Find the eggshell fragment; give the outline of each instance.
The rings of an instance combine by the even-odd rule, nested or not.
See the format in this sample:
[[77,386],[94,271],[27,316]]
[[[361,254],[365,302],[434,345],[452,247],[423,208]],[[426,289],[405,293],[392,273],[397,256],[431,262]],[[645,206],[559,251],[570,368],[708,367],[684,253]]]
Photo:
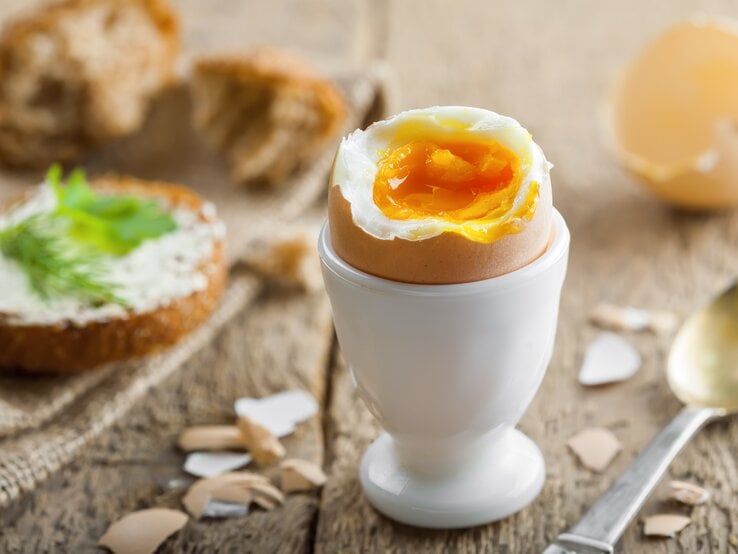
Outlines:
[[587,348],[579,374],[579,382],[584,385],[591,386],[626,380],[634,375],[641,366],[641,356],[629,342],[620,336],[609,332],[604,332],[594,339]]
[[212,490],[210,496],[215,500],[237,504],[244,504],[248,505],[253,499],[253,495],[249,488],[243,488],[240,486],[232,486],[225,485]]
[[230,485],[224,485],[211,491],[210,496],[200,517],[220,518],[237,517],[241,517],[249,513],[249,507],[253,497],[250,491],[246,488]]
[[207,518],[220,519],[242,517],[249,514],[249,504],[234,503],[212,499],[207,502],[207,503],[200,517]]
[[271,509],[277,505],[281,505],[284,501],[284,496],[282,492],[271,484],[272,483],[254,483],[250,485],[249,489],[253,496],[253,502],[266,509]]
[[630,307],[622,307],[607,303],[599,303],[590,315],[590,321],[601,327],[623,332],[631,331],[638,332],[649,330],[660,335],[669,334],[675,330],[679,322],[677,316],[671,312],[663,310],[649,310]]
[[201,517],[208,503],[213,496],[213,491],[219,491],[227,487],[233,487],[248,490],[251,486],[269,484],[268,480],[264,477],[258,474],[244,471],[228,473],[214,477],[201,479],[195,482],[189,489],[182,499],[183,504],[187,510],[193,517],[197,518]]
[[738,136],[735,123],[738,119],[738,28],[732,21],[684,21],[667,30],[652,42],[629,64],[613,94],[609,112],[609,121],[613,148],[618,159],[651,191],[666,202],[689,209],[720,209],[738,205]]
[[679,327],[679,319],[674,313],[661,310],[659,311],[651,311],[649,314],[649,329],[658,335],[668,335],[674,332]]
[[190,474],[200,477],[211,477],[235,470],[246,465],[251,462],[252,457],[249,453],[213,452],[193,452],[187,456],[183,469]]
[[711,496],[709,491],[703,488],[691,483],[680,481],[672,481],[669,483],[670,491],[670,498],[687,505],[700,505],[705,503],[709,500]]
[[242,434],[244,440],[255,462],[260,465],[268,465],[274,463],[285,456],[286,450],[275,436],[265,427],[248,417],[238,417],[237,425]]
[[258,496],[253,499],[253,503],[265,510],[268,511],[273,509],[280,505],[280,503],[266,496]]
[[158,508],[153,508],[130,513],[112,524],[98,542],[98,546],[106,547],[116,554],[147,554],[152,553],[170,536],[181,529],[188,522],[188,516],[184,513],[177,510]]
[[279,438],[291,434],[295,429],[295,425],[312,417],[318,412],[318,404],[312,395],[305,391],[299,390],[290,390],[259,399],[255,398],[239,398],[235,403],[235,410],[238,416],[248,418],[267,428],[272,434]]
[[237,427],[232,425],[203,425],[186,428],[180,435],[177,444],[183,451],[206,450],[243,450],[245,446],[241,433]]
[[280,476],[281,488],[285,493],[309,491],[324,485],[326,481],[326,477],[321,468],[316,464],[305,460],[295,459],[289,459],[283,461],[280,465]]
[[658,514],[645,518],[644,523],[644,534],[648,536],[657,536],[674,538],[678,532],[679,532],[692,522],[690,518],[685,516],[673,514]]
[[622,445],[612,432],[604,428],[589,428],[578,433],[567,442],[567,446],[573,451],[583,465],[589,469],[596,472],[602,472],[622,449]]

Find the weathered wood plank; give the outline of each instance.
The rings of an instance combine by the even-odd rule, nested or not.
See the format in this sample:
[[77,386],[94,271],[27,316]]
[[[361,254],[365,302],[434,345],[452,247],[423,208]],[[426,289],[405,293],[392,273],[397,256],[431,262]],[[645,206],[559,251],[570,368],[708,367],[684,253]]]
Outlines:
[[[575,0],[547,4],[530,1],[505,4],[466,0],[451,6],[443,0],[390,2],[388,57],[397,71],[403,107],[453,103],[477,105],[515,116],[529,128],[554,164],[555,203],[568,221],[573,237],[569,274],[562,299],[561,318],[555,355],[543,386],[520,426],[542,447],[547,463],[547,481],[543,492],[531,507],[505,521],[472,530],[450,532],[420,531],[392,523],[372,511],[361,494],[357,480],[358,458],[379,429],[353,392],[349,376],[340,366],[335,369],[328,438],[332,445],[331,478],[323,494],[316,543],[318,552],[538,552],[562,530],[574,522],[679,408],[662,375],[669,341],[649,335],[631,337],[646,361],[640,373],[627,383],[595,390],[580,388],[575,378],[585,345],[597,332],[586,324],[587,312],[600,300],[650,307],[668,307],[685,316],[738,274],[738,259],[732,255],[738,243],[738,214],[696,216],[675,213],[657,204],[618,169],[604,147],[597,109],[619,66],[660,28],[697,10],[697,2],[622,3],[606,6]],[[692,510],[693,523],[675,540],[644,540],[640,522],[631,527],[622,545],[623,552],[733,552],[738,531],[738,469],[738,420],[715,424],[696,439],[671,468],[670,475],[703,483],[716,494],[712,503]],[[625,449],[603,475],[595,475],[580,467],[563,444],[576,431],[590,425],[607,425],[624,441]],[[664,502],[661,490],[643,512],[686,510]],[[738,15],[733,2],[709,2],[716,13]]]
[[[133,510],[156,506],[178,507],[183,488],[169,489],[169,483],[189,479],[180,469],[185,457],[174,446],[178,433],[188,424],[229,422],[233,420],[233,400],[240,396],[261,396],[291,388],[308,389],[321,401],[325,393],[325,375],[332,336],[329,309],[324,295],[273,294],[262,299],[228,327],[211,347],[197,356],[163,386],[153,391],[144,402],[74,463],[64,469],[10,514],[0,515],[0,552],[76,552],[90,550],[110,522]],[[313,524],[317,511],[317,499],[309,494],[289,497],[284,507],[271,512],[255,512],[243,519],[190,522],[183,531],[167,543],[165,551],[304,552],[311,550]],[[323,437],[321,419],[316,416],[284,441],[288,454],[320,463],[323,458]]]

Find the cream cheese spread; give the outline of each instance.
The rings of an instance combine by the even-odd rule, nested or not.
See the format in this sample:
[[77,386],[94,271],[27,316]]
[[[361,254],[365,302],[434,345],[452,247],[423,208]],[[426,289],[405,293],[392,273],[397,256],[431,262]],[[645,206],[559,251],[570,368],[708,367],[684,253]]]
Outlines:
[[[72,297],[41,298],[32,290],[25,272],[14,260],[0,256],[0,315],[7,322],[17,325],[33,325],[68,324],[80,326],[95,321],[103,321],[154,310],[207,287],[208,277],[204,263],[212,257],[216,243],[223,238],[225,231],[223,224],[215,216],[213,204],[205,204],[199,212],[179,206],[172,207],[171,213],[178,227],[174,230],[157,238],[144,241],[139,247],[122,256],[105,256],[106,279],[116,286],[116,295],[124,301],[126,306],[111,303],[94,306]],[[36,193],[26,201],[0,216],[0,230],[13,225],[32,215],[49,212],[56,208],[56,198],[50,187],[42,184]]]

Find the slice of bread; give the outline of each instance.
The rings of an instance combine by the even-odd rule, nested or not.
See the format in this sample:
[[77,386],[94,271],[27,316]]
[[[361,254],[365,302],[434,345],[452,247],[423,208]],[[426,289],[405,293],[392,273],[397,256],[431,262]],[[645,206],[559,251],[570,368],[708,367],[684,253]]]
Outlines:
[[195,61],[193,80],[194,123],[203,133],[213,148],[223,154],[229,162],[233,180],[241,185],[253,183],[279,185],[296,170],[310,161],[339,132],[346,113],[345,101],[336,86],[290,55],[274,49],[261,49],[247,55],[206,57]]
[[[119,263],[118,276],[123,275],[127,284],[127,297],[133,300],[128,307],[109,305],[71,308],[62,300],[48,308],[39,298],[29,303],[36,308],[23,311],[6,310],[11,303],[13,279],[8,279],[0,296],[0,370],[61,373],[80,371],[110,362],[124,360],[151,353],[173,344],[207,320],[216,307],[226,281],[226,266],[224,258],[224,227],[215,214],[214,207],[186,188],[177,185],[124,178],[105,177],[93,181],[92,186],[99,191],[150,198],[162,204],[178,221],[178,230],[146,241]],[[35,192],[3,206],[0,217],[38,200],[47,188],[42,187]],[[139,256],[138,262],[129,260],[131,256]],[[2,295],[6,298],[3,312]],[[168,241],[164,246],[156,241]]]
[[178,22],[174,12],[165,0],[66,0],[42,9],[10,24],[0,38],[0,162],[10,166],[45,167],[51,163],[75,160],[89,147],[106,139],[131,133],[142,126],[150,98],[172,80],[175,60],[178,50]]

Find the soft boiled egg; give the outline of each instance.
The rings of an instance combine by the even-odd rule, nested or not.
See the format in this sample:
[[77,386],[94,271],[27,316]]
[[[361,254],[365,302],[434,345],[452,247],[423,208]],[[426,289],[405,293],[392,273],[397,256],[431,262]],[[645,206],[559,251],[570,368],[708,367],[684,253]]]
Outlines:
[[355,268],[380,277],[403,282],[427,284],[461,283],[487,279],[513,271],[533,261],[544,252],[551,238],[552,193],[549,172],[551,166],[529,132],[513,119],[484,109],[450,106],[411,110],[352,133],[340,143],[332,173],[329,191],[329,221],[331,241],[337,254]]

